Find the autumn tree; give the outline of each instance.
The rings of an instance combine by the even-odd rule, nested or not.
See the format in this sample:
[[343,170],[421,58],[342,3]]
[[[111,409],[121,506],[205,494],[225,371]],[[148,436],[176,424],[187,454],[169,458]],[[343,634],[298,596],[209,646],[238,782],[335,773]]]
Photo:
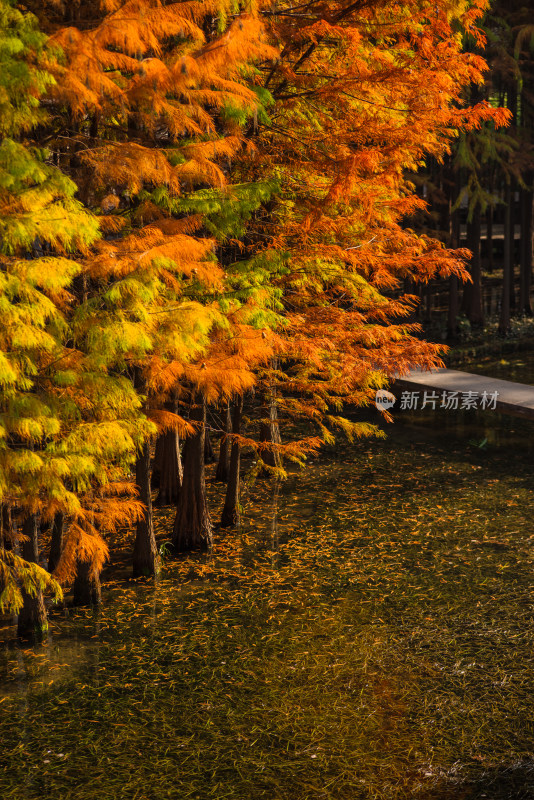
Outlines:
[[[215,201],[229,208],[239,195],[244,209],[261,190],[249,186],[227,187],[228,163],[246,144],[242,126],[259,111],[258,92],[246,82],[249,63],[275,55],[275,50],[265,42],[261,23],[251,9],[226,20],[224,3],[212,8],[196,3],[163,3],[156,0],[131,0],[124,2],[86,5],[75,17],[53,4],[35,9],[62,56],[48,65],[56,78],[46,101],[60,119],[69,116],[69,141],[50,133],[57,161],[77,179],[81,200],[98,214],[102,236],[85,261],[72,321],[75,340],[93,368],[130,379],[147,415],[160,432],[175,431],[184,437],[196,428],[168,409],[169,400],[204,383],[185,373],[184,365],[195,364],[194,371],[220,351],[218,330],[230,341],[242,335],[243,322],[229,332],[241,304],[246,301],[249,318],[252,293],[241,299],[232,284],[226,286],[224,272],[214,255],[216,244],[205,215]],[[146,511],[138,522],[134,556],[134,574],[153,574],[159,567],[151,516],[149,442],[146,438],[138,453],[135,480]],[[226,396],[249,382],[250,369],[234,359],[236,370],[218,371],[229,383],[215,382],[216,392],[207,386],[209,397]],[[256,329],[262,324],[257,315],[249,325]]]
[[[65,256],[66,250],[85,249],[96,235],[96,226],[74,199],[75,185],[45,161],[46,154],[24,142],[29,131],[43,120],[38,97],[51,85],[52,77],[35,65],[35,56],[45,43],[31,16],[19,13],[11,2],[0,2],[0,295],[3,309],[0,333],[0,365],[1,493],[3,532],[0,554],[0,608],[19,612],[19,633],[42,636],[47,626],[42,590],[51,589],[57,598],[61,596],[60,586],[39,566],[37,514],[50,514],[54,507],[72,508],[76,503],[65,482],[65,456],[55,448],[63,420],[51,384],[60,387],[67,376],[57,364],[62,355],[63,318],[61,312],[69,298],[66,290],[77,271],[77,264]],[[18,541],[22,541],[22,559],[16,552]]]
[[[2,299],[0,405],[2,479],[0,487],[4,521],[0,557],[1,609],[19,612],[19,633],[41,636],[47,626],[42,590],[50,587],[58,598],[62,595],[59,586],[39,565],[38,514],[51,514],[56,507],[71,508],[76,503],[65,482],[65,456],[55,450],[63,420],[53,390],[69,380],[60,366],[64,328],[62,309],[68,301],[67,288],[78,269],[76,263],[65,256],[66,250],[85,249],[96,235],[96,226],[74,199],[75,185],[45,162],[46,154],[23,141],[28,132],[43,120],[38,98],[52,82],[51,76],[36,66],[34,55],[43,48],[44,38],[37,30],[34,19],[17,11],[10,2],[3,0],[0,6],[0,209],[0,295]],[[22,541],[22,560],[15,551],[18,541]]]
[[240,441],[243,407],[243,397],[241,396],[234,404],[232,418],[232,429],[233,439],[230,452],[230,461],[226,495],[221,518],[221,528],[234,527],[239,522],[240,489],[240,467],[241,445]]
[[[206,407],[234,402],[234,425],[226,440],[232,450],[225,522],[234,523],[238,506],[240,448],[249,445],[274,472],[282,473],[280,456],[301,461],[337,428],[350,436],[376,433],[374,426],[346,421],[342,404],[363,405],[399,371],[439,363],[439,347],[420,340],[418,327],[407,321],[415,301],[400,285],[428,281],[435,275],[465,277],[464,254],[403,226],[403,219],[424,205],[405,176],[429,158],[442,159],[458,131],[505,122],[505,114],[482,101],[473,108],[463,106],[462,88],[481,82],[484,60],[462,50],[462,31],[482,42],[476,23],[484,4],[404,2],[393,9],[386,3],[308,3],[304,17],[288,5],[229,10],[225,5],[134,0],[94,1],[69,10],[56,3],[32,4],[50,38],[41,62],[48,115],[38,129],[50,144],[50,155],[40,155],[44,175],[58,186],[42,205],[65,208],[65,218],[49,232],[32,229],[8,254],[20,263],[31,247],[34,263],[49,259],[53,274],[41,293],[52,303],[41,318],[32,313],[32,323],[49,336],[49,352],[32,344],[26,359],[35,375],[23,391],[47,405],[47,413],[27,412],[28,425],[9,431],[25,440],[28,460],[62,456],[61,478],[31,468],[30,514],[69,522],[56,572],[65,581],[76,569],[96,585],[105,549],[102,528],[138,516],[133,574],[156,574],[158,558],[151,513],[150,440],[157,432],[185,438],[186,459],[173,536],[176,550],[210,547],[212,526],[205,495],[204,458]],[[257,398],[257,435],[243,435],[240,416],[242,397],[253,387]],[[280,441],[277,416],[307,420],[311,431],[296,441]],[[125,480],[135,453],[135,486],[141,506]],[[35,419],[48,416],[53,426],[35,428]],[[36,527],[28,516],[29,542]],[[5,348],[17,348],[13,333]]]
[[[44,571],[21,562],[14,551],[4,557],[2,606],[19,611],[19,633],[42,635],[47,625],[41,590],[49,584],[59,597],[58,583],[72,583],[78,565],[86,565],[89,571],[99,570],[108,552],[102,533],[135,518],[140,510],[124,477],[139,441],[146,437],[147,427],[142,417],[140,400],[124,377],[109,375],[93,357],[90,350],[80,349],[73,311],[76,284],[84,284],[82,261],[89,256],[99,237],[98,221],[75,199],[76,185],[54,165],[51,153],[31,140],[49,124],[49,117],[40,106],[40,97],[55,84],[47,68],[53,55],[44,49],[44,37],[37,30],[34,17],[16,11],[9,2],[1,5],[2,102],[0,160],[0,202],[3,216],[0,225],[1,294],[4,311],[1,328],[3,376],[1,382],[2,471],[1,500],[8,513],[9,525],[2,538],[15,548],[20,540],[25,561],[35,563],[40,559],[39,520],[61,526],[61,551],[54,555],[54,582]],[[17,569],[22,579],[22,600],[16,581]]]
[[459,130],[470,130],[490,120],[499,125],[507,121],[506,112],[483,101],[470,108],[463,101],[463,87],[481,83],[485,63],[479,55],[462,51],[463,32],[482,42],[477,23],[485,4],[443,2],[387,4],[383,3],[308,3],[304,13],[284,4],[263,12],[281,54],[278,61],[259,70],[254,80],[273,96],[271,119],[257,123],[258,162],[241,162],[247,179],[259,174],[279,179],[281,190],[250,231],[263,250],[286,254],[277,282],[283,296],[285,319],[278,366],[262,376],[266,391],[275,389],[277,406],[284,416],[302,417],[317,425],[323,438],[330,439],[335,426],[354,436],[371,432],[368,426],[350,423],[338,412],[344,403],[364,406],[391,377],[416,365],[427,367],[439,364],[440,347],[421,340],[418,327],[407,322],[416,298],[401,291],[403,281],[426,282],[436,275],[465,277],[465,251],[451,251],[437,240],[402,227],[403,219],[425,205],[405,176],[423,165],[425,158],[443,158]]

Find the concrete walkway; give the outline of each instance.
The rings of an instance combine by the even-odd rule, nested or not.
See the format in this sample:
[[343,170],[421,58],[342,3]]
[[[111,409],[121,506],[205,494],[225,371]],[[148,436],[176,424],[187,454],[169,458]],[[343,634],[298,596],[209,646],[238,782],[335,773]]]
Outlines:
[[512,415],[534,419],[534,386],[454,370],[442,369],[427,371],[416,369],[405,376],[395,380],[392,390],[400,399],[400,404],[395,404],[395,409],[408,410],[420,410],[425,408],[470,409],[491,410]]

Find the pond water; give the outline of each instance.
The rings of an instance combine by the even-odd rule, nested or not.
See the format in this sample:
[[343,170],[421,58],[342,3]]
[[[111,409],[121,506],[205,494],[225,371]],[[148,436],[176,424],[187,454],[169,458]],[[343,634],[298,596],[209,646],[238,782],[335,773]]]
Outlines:
[[[403,416],[386,428],[389,438],[331,447],[279,486],[265,480],[248,488],[242,529],[217,536],[213,554],[166,562],[162,578],[155,587],[150,581],[108,581],[102,611],[53,612],[50,639],[41,648],[23,649],[7,644],[0,653],[0,797],[18,799],[92,800],[181,798],[244,800],[379,800],[518,799],[534,797],[532,682],[534,672],[533,519],[534,424],[488,413],[432,412]],[[158,517],[159,535],[164,539],[173,520],[171,511]],[[214,508],[220,501],[220,490],[212,485]]]
[[470,365],[465,371],[486,375],[497,378],[528,384],[534,385],[534,352],[528,351],[518,355],[512,355],[496,359],[490,357],[482,359]]

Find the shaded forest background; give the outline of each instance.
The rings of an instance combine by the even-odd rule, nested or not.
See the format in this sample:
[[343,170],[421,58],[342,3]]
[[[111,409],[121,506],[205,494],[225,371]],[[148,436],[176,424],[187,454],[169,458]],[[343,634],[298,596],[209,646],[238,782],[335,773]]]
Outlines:
[[532,317],[533,205],[534,157],[533,141],[534,117],[533,55],[534,7],[530,2],[501,2],[495,0],[486,14],[483,26],[488,38],[482,52],[489,66],[483,85],[470,88],[472,102],[484,99],[494,105],[505,106],[512,114],[509,128],[497,130],[490,124],[477,131],[460,135],[452,154],[441,163],[432,159],[413,178],[418,194],[428,202],[430,214],[421,214],[409,223],[441,239],[451,247],[467,247],[473,253],[469,269],[473,283],[461,284],[455,276],[448,281],[434,281],[417,289],[420,301],[415,317],[424,322],[427,333],[435,339],[452,343],[473,338],[486,326],[486,333],[509,337],[513,321],[516,333],[521,327],[518,320]]

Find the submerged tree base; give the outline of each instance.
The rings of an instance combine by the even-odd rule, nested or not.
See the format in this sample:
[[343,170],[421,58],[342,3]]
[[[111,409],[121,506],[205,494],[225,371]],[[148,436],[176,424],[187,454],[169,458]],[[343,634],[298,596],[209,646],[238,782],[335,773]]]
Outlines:
[[205,476],[205,440],[206,406],[204,399],[199,398],[199,402],[194,408],[191,414],[191,419],[199,424],[197,433],[186,440],[184,451],[183,481],[173,531],[172,544],[175,552],[180,553],[189,552],[195,550],[208,551],[212,544],[213,529],[207,502]]
[[73,587],[73,606],[99,606],[102,602],[100,574],[93,568],[89,562],[84,562],[78,561],[76,576]]
[[[42,641],[47,634],[48,628],[47,614],[42,590],[37,584],[32,591],[22,590],[23,605],[18,614],[17,633],[19,637],[33,641]],[[33,564],[38,564],[39,560],[38,521],[34,513],[25,518],[22,528],[24,538],[21,549],[23,558]]]
[[42,592],[38,591],[35,596],[30,596],[23,592],[24,600],[24,607],[19,614],[17,620],[17,633],[18,637],[32,643],[42,642],[47,637],[49,628],[44,600]]
[[136,483],[140,499],[146,509],[136,523],[136,535],[133,552],[133,577],[155,576],[159,574],[161,564],[158,552],[154,531],[150,476],[150,452],[148,440],[138,454],[136,462]]

